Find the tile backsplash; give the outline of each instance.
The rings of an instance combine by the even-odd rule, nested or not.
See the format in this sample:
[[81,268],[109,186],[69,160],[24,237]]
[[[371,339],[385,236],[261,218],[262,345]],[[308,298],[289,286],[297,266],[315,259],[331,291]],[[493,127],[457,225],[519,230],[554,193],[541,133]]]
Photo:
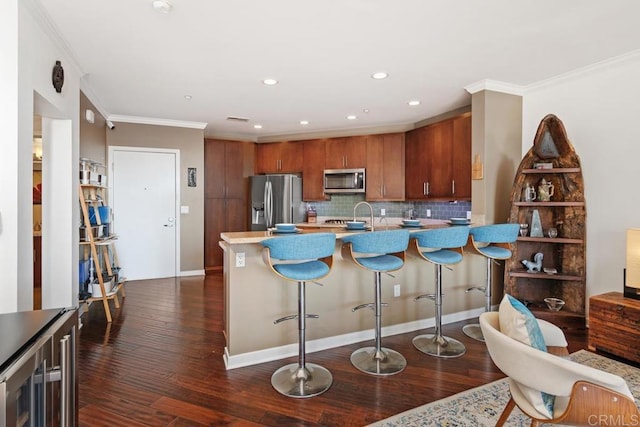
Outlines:
[[[468,211],[471,211],[471,202],[455,201],[457,202],[408,202],[370,202],[374,209],[374,216],[379,217],[381,209],[385,209],[385,217],[396,217],[403,218],[409,209],[413,209],[415,218],[448,219],[454,217],[466,217]],[[314,206],[319,216],[342,218],[343,217],[353,217],[353,208],[358,202],[366,200],[364,195],[359,194],[357,195],[332,195],[330,201],[320,202],[307,202],[307,206]],[[368,216],[368,210],[364,207],[359,207],[357,214],[359,216]],[[428,210],[430,210],[431,216],[427,216]]]

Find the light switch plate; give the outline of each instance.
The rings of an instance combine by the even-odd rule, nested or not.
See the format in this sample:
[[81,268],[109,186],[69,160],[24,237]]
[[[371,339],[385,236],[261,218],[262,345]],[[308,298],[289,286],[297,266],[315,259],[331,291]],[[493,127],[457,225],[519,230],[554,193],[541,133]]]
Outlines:
[[188,214],[189,212],[189,206],[181,206],[180,209],[181,214]]

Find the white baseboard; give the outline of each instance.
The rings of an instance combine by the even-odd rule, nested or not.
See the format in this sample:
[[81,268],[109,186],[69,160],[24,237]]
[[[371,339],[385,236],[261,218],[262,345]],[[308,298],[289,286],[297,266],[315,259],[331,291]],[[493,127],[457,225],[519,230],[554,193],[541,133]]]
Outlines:
[[205,270],[203,269],[203,270],[180,271],[180,277],[197,276],[204,276],[205,274]]
[[[298,354],[298,343],[230,356],[227,349],[226,345],[223,357],[227,370],[244,367],[294,356]],[[336,336],[306,341],[306,353],[311,353],[364,341],[374,339],[374,330],[370,329]],[[381,331],[382,336],[390,336],[433,327],[435,326],[435,317],[384,327]],[[477,317],[484,312],[484,307],[445,315],[441,319],[443,325]]]

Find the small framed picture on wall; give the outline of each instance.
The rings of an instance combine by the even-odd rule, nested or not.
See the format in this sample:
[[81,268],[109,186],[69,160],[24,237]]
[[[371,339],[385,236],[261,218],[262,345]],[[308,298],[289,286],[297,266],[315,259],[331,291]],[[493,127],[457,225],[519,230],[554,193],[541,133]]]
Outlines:
[[188,170],[187,177],[188,187],[196,187],[197,185],[197,172],[196,168],[191,168],[191,166]]

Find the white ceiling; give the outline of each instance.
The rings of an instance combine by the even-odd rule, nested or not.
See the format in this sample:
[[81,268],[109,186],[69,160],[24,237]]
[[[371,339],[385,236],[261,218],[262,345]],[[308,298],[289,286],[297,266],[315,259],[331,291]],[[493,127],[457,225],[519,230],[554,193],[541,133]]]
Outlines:
[[[206,122],[205,135],[258,141],[332,131],[351,132],[375,128],[405,126],[470,104],[470,94],[463,88],[485,79],[526,87],[547,79],[640,49],[639,0],[310,0],[174,0],[171,14],[154,12],[150,0],[38,0],[83,73],[83,87],[96,106],[113,121]],[[370,75],[381,70],[390,74],[386,80],[373,80]],[[227,115],[250,118],[248,123],[228,122]],[[269,76],[280,81],[277,86],[264,86],[261,81]],[[413,108],[406,103],[417,98],[423,103]],[[302,127],[298,121],[307,119],[311,124]],[[358,115],[357,120],[346,120],[348,114]],[[253,124],[262,124],[262,130],[253,129]]]

